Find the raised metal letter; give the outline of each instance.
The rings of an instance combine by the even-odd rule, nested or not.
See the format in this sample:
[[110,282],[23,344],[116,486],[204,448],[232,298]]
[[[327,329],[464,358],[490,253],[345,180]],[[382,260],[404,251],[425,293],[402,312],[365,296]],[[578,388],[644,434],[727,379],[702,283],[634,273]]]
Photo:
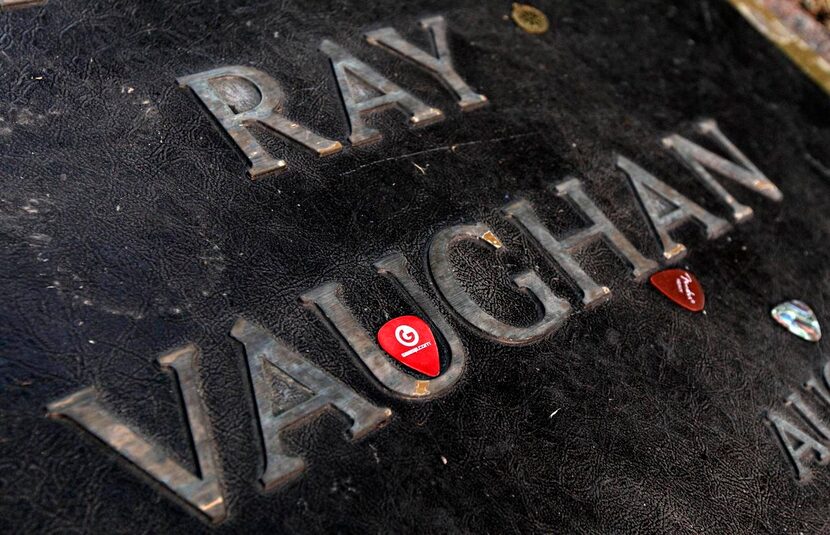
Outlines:
[[705,186],[723,202],[732,209],[734,221],[740,224],[753,216],[753,209],[740,203],[708,172],[707,168],[744,186],[774,201],[780,201],[784,198],[781,192],[719,129],[716,121],[710,119],[698,122],[696,126],[699,132],[711,138],[741,164],[740,166],[676,134],[671,135],[663,139],[663,144],[672,151],[702,181]]
[[728,222],[712,214],[652,175],[630,160],[622,156],[617,156],[617,166],[628,175],[640,202],[650,221],[651,225],[661,242],[664,250],[663,255],[667,261],[679,261],[687,252],[685,245],[674,242],[668,232],[691,219],[695,219],[705,227],[708,239],[714,239],[721,236],[731,228]]
[[266,73],[250,67],[233,66],[219,68],[179,78],[179,86],[189,86],[196,94],[245,155],[250,162],[249,175],[256,178],[268,173],[284,171],[287,165],[283,159],[274,159],[247,129],[251,124],[258,123],[283,136],[313,150],[320,156],[327,156],[342,150],[342,143],[321,137],[298,123],[281,115],[285,97],[278,83]]
[[582,269],[573,256],[576,251],[598,239],[602,239],[623,260],[628,262],[633,268],[632,272],[635,280],[641,281],[659,267],[654,261],[643,256],[613,224],[585,193],[579,180],[574,178],[558,184],[556,188],[558,196],[566,198],[582,215],[591,221],[593,225],[579,231],[562,241],[557,241],[539,219],[532,207],[526,200],[519,200],[502,208],[502,212],[520,228],[532,237],[543,253],[551,261],[561,266],[583,291],[583,304],[587,307],[595,306],[606,301],[611,295],[611,289],[599,285]]
[[444,297],[458,315],[480,331],[481,335],[504,344],[513,345],[526,344],[545,336],[558,329],[570,313],[570,306],[568,302],[557,297],[534,271],[525,271],[515,276],[513,280],[518,287],[529,292],[543,307],[543,317],[533,325],[528,327],[516,327],[500,321],[482,309],[468,294],[456,279],[449,255],[450,246],[462,240],[478,240],[495,248],[492,239],[482,239],[483,235],[495,236],[486,225],[480,224],[460,225],[446,228],[435,235],[430,245],[428,255],[431,273],[436,285]]
[[795,410],[819,435],[825,439],[830,439],[830,430],[819,418],[811,407],[805,403],[799,394],[795,393],[791,393],[786,400],[786,405],[793,406]]
[[807,390],[811,392],[828,406],[830,406],[830,393],[825,389],[830,387],[830,361],[824,365],[822,374],[826,388],[821,385],[818,380],[813,377],[810,378],[804,385]]
[[42,6],[47,4],[48,0],[0,0],[0,13],[7,11],[9,11],[31,7]]
[[309,306],[313,306],[335,333],[342,337],[356,356],[373,376],[385,387],[394,393],[406,399],[430,399],[443,394],[460,379],[466,365],[466,350],[457,335],[409,273],[409,264],[401,254],[395,253],[378,261],[374,264],[379,273],[391,278],[413,306],[423,314],[423,318],[440,332],[450,349],[450,365],[435,379],[418,379],[398,369],[346,306],[341,297],[341,285],[337,283],[326,283],[303,294],[300,299]]
[[53,417],[67,417],[105,443],[172,491],[186,503],[205,515],[214,523],[220,522],[227,516],[223,491],[220,482],[216,451],[205,406],[198,391],[196,361],[199,352],[197,346],[189,345],[161,356],[159,360],[163,368],[173,368],[181,390],[185,410],[196,455],[199,477],[186,469],[161,446],[106,409],[100,402],[96,391],[90,386],[48,405],[48,416]]
[[830,458],[830,450],[786,419],[769,410],[767,418],[772,425],[793,465],[799,480],[803,481],[810,476],[810,469],[802,462],[806,455],[807,459],[817,459],[821,464],[825,464]]
[[350,142],[355,146],[377,141],[382,137],[380,133],[366,124],[363,115],[395,106],[408,114],[410,123],[415,126],[425,126],[444,119],[442,111],[428,106],[380,74],[371,67],[353,56],[336,44],[325,39],[320,46],[321,51],[329,56],[334,71],[351,127]]
[[299,475],[305,467],[304,459],[287,453],[279,436],[286,429],[297,425],[330,407],[337,409],[353,420],[349,432],[351,440],[359,440],[385,423],[392,415],[391,409],[374,406],[344,384],[302,357],[295,351],[277,339],[268,331],[240,318],[232,328],[231,335],[244,344],[266,452],[266,467],[260,481],[266,490],[272,489]]
[[475,92],[459,75],[454,68],[448,45],[445,19],[440,15],[419,20],[419,25],[429,33],[433,49],[433,54],[426,52],[403,39],[394,28],[388,27],[368,32],[364,35],[368,42],[373,45],[388,48],[426,70],[445,85],[457,99],[462,111],[470,111],[487,104],[487,97]]

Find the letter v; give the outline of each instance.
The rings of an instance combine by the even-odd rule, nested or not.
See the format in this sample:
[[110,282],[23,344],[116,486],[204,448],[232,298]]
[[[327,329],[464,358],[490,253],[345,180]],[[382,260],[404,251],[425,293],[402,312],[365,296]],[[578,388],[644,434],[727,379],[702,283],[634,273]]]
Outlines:
[[199,351],[195,345],[191,344],[159,357],[159,363],[166,368],[173,368],[180,387],[192,439],[195,449],[199,476],[186,469],[161,446],[112,413],[100,403],[98,394],[93,387],[85,388],[48,405],[48,416],[55,418],[65,417],[73,421],[161,483],[190,506],[207,516],[214,523],[220,523],[226,516],[225,499],[220,481],[215,447],[204,403],[198,392],[196,362]]

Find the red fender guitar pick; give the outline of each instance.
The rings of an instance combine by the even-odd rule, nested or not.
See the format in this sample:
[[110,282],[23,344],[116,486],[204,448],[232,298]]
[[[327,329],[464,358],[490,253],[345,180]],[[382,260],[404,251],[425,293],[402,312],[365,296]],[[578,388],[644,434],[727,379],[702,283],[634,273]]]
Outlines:
[[392,319],[381,327],[377,335],[380,346],[390,355],[399,362],[412,369],[431,377],[439,376],[440,370],[439,351],[432,332],[427,323],[415,316],[408,315]]
[[695,312],[703,310],[705,302],[705,297],[702,287],[696,277],[689,272],[681,269],[669,269],[657,273],[651,276],[650,280],[653,285],[662,293],[677,304],[686,309]]

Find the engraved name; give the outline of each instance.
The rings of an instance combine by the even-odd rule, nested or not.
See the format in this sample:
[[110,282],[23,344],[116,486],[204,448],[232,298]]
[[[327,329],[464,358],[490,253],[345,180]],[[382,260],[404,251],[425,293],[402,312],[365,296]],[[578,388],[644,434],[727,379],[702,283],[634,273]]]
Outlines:
[[814,408],[815,401],[826,409],[830,407],[830,361],[822,369],[820,380],[812,376],[802,384],[802,390],[812,398],[812,403],[808,403],[799,391],[792,391],[785,399],[783,407],[766,411],[765,418],[775,434],[789,463],[793,468],[797,479],[802,482],[811,480],[813,464],[824,465],[830,461],[830,450],[826,444],[830,444],[830,424],[819,417]]
[[[287,170],[286,160],[272,156],[249,131],[249,127],[256,124],[323,157],[334,155],[343,149],[341,142],[324,138],[284,114],[285,96],[278,82],[261,70],[245,66],[228,66],[178,78],[179,86],[189,87],[249,161],[248,175],[253,179]],[[425,103],[332,41],[324,39],[318,49],[330,59],[350,127],[348,139],[352,145],[359,146],[379,141],[383,134],[366,124],[366,115],[390,109],[396,109],[406,115],[411,127],[423,127],[444,120],[443,111]],[[471,111],[487,104],[487,98],[473,90],[455,70],[448,45],[446,23],[443,17],[435,16],[419,20],[420,27],[429,35],[432,52],[426,52],[403,39],[394,28],[387,27],[365,33],[364,37],[368,43],[394,53],[419,67],[441,82],[454,97],[462,111]],[[245,89],[255,87],[254,95]]]
[[[533,325],[518,326],[501,321],[482,309],[459,281],[449,253],[460,242],[475,241],[497,256],[507,248],[488,225],[476,222],[448,227],[433,235],[426,252],[429,287],[424,287],[412,276],[412,265],[401,253],[393,253],[373,263],[378,275],[389,278],[419,315],[426,319],[447,350],[442,371],[435,379],[416,376],[393,364],[345,302],[339,282],[326,282],[298,296],[337,337],[345,342],[356,365],[372,378],[376,387],[385,394],[409,401],[429,400],[445,394],[462,378],[468,357],[460,336],[435,305],[440,298],[465,329],[504,346],[533,344],[555,333],[574,311],[571,303],[556,295],[535,270],[527,269],[513,276],[514,289],[532,295],[541,308]],[[244,346],[264,451],[265,467],[259,479],[263,490],[269,491],[293,481],[305,468],[304,458],[288,451],[280,438],[284,430],[302,425],[325,410],[335,410],[349,419],[348,438],[357,441],[380,428],[393,416],[391,410],[370,403],[356,391],[304,357],[265,328],[241,317],[231,328],[231,336]],[[226,498],[217,452],[219,448],[200,392],[198,347],[190,344],[159,357],[160,364],[174,372],[195,450],[197,472],[190,471],[146,433],[108,409],[94,388],[84,388],[48,405],[48,416],[71,420],[171,491],[180,502],[216,524],[227,517]],[[642,281],[660,266],[637,250],[589,196],[579,178],[569,177],[550,188],[551,193],[569,202],[587,224],[561,237],[542,224],[535,205],[521,198],[502,207],[499,213],[523,232],[554,268],[561,270],[582,293],[581,307],[588,310],[611,299],[612,290],[595,282],[574,256],[594,242],[601,242],[629,267],[633,281]],[[674,133],[662,142],[709,190],[737,225],[747,222],[754,210],[736,200],[713,175],[725,178],[774,201],[782,201],[782,193],[721,131],[713,119],[696,123],[697,133],[719,147],[728,159]],[[615,163],[631,183],[634,196],[662,249],[662,264],[675,263],[687,253],[686,245],[673,241],[672,231],[689,222],[698,224],[710,240],[724,235],[732,226],[624,156],[615,155]],[[781,437],[796,437],[802,446],[784,442],[801,475],[805,457],[814,452],[822,462],[828,458],[827,448],[772,411],[770,419]],[[830,439],[830,432],[794,397],[791,403],[823,437]],[[275,385],[302,393],[286,400],[275,392]],[[233,119],[237,133],[244,132],[244,124]],[[279,124],[272,114],[263,119]],[[476,100],[469,92],[467,102]],[[386,41],[399,44],[387,35]],[[830,401],[822,389],[822,399]]]

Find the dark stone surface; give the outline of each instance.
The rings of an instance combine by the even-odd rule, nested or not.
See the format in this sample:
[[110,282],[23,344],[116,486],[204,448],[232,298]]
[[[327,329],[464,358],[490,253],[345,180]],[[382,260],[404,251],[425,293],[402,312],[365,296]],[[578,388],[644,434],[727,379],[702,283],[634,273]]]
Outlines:
[[[193,465],[186,429],[173,382],[156,364],[157,355],[190,341],[201,346],[203,388],[220,451],[230,516],[218,531],[321,532],[817,532],[826,529],[830,469],[818,467],[810,484],[799,484],[762,415],[825,363],[829,338],[814,346],[796,339],[771,321],[768,309],[786,298],[803,297],[827,325],[830,249],[830,100],[723,1],[587,0],[540,2],[553,27],[545,36],[528,36],[507,19],[511,2],[436,2],[50,2],[47,6],[0,14],[0,278],[0,527],[15,532],[192,532],[212,529],[159,490],[159,486],[74,426],[45,418],[45,404],[90,384],[101,390],[108,406]],[[530,303],[507,286],[507,274],[532,265],[577,311],[555,335],[531,346],[508,348],[480,338],[452,317],[470,355],[466,375],[450,395],[428,403],[399,402],[377,389],[317,317],[297,303],[299,293],[324,281],[341,281],[349,302],[372,332],[390,315],[410,312],[388,282],[375,275],[370,263],[391,250],[404,251],[425,285],[425,248],[431,235],[451,223],[490,222],[509,248],[501,257],[461,248],[460,274],[487,310],[518,323],[532,321]],[[707,315],[689,315],[631,276],[607,249],[598,245],[580,257],[589,272],[615,292],[610,303],[584,312],[576,289],[497,213],[506,200],[524,195],[558,236],[583,225],[547,188],[572,173],[581,177],[590,196],[647,256],[661,254],[623,174],[613,168],[613,152],[621,152],[719,215],[728,215],[660,145],[660,136],[670,131],[691,135],[691,120],[714,116],[726,134],[781,188],[786,199],[777,205],[739,187],[728,186],[757,216],[719,240],[709,242],[692,224],[679,233],[692,252],[686,261],[707,290]],[[223,65],[252,65],[273,75],[287,91],[289,114],[320,133],[345,142],[348,131],[331,68],[316,47],[330,37],[421,98],[446,111],[446,122],[412,131],[394,110],[375,117],[384,140],[322,160],[272,137],[268,149],[289,161],[289,172],[254,183],[245,178],[245,162],[176,77]],[[264,462],[242,347],[227,334],[238,314],[257,321],[377,404],[393,408],[393,423],[356,445],[342,439],[346,421],[334,411],[289,436],[292,448],[306,457],[309,469],[299,480],[266,495],[255,483]],[[444,89],[423,71],[363,42],[361,31],[390,24],[423,47],[417,18],[438,12],[448,18],[451,48],[461,75],[493,104],[462,116]]]

